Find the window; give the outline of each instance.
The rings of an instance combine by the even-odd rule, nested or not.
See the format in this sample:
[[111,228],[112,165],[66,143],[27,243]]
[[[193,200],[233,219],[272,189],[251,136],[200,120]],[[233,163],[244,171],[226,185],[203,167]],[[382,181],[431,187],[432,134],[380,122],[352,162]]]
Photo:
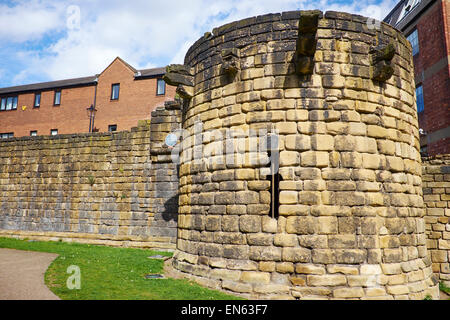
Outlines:
[[421,1],[422,0],[408,0],[404,5],[397,21],[397,24],[411,12]]
[[34,108],[38,108],[40,107],[41,97],[41,93],[36,93],[35,95],[34,104]]
[[37,136],[37,131],[35,130],[31,131],[30,132],[30,136]]
[[51,135],[53,136],[58,135],[58,129],[51,129]]
[[6,110],[12,110],[13,99],[12,97],[8,97],[7,100],[6,106]]
[[428,149],[426,144],[425,146],[421,146],[420,149],[420,153],[422,157],[427,157],[428,155]]
[[423,89],[422,85],[417,85],[416,90],[417,109],[417,112],[420,113],[424,111],[424,102],[423,93]]
[[14,133],[1,133],[0,136],[1,139],[5,139],[12,138],[14,137]]
[[6,106],[6,110],[12,110],[13,97],[12,99],[12,97],[8,97],[7,99]]
[[111,96],[111,100],[118,100],[119,98],[120,84],[114,84],[112,85]]
[[1,98],[0,107],[0,111],[4,111],[15,110],[17,109],[18,99],[17,95],[12,97],[7,97]]
[[56,90],[54,93],[54,104],[55,106],[59,106],[61,103],[61,90]]
[[111,132],[117,131],[117,125],[109,125],[108,127],[108,131]]
[[419,50],[418,33],[416,28],[409,36],[408,34],[407,40],[411,43],[412,47],[412,53],[414,57],[418,52],[419,54]]
[[162,79],[157,79],[157,95],[165,95],[165,81]]

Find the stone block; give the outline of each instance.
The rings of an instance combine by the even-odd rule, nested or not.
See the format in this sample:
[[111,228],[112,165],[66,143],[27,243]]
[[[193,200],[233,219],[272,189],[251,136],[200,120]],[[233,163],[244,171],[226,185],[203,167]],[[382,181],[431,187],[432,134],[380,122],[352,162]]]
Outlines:
[[288,217],[286,221],[286,232],[292,234],[314,234],[318,228],[317,225],[317,221],[315,218],[311,217]]
[[337,234],[338,230],[338,228],[337,217],[326,216],[322,216],[317,218],[318,224],[318,233],[321,234]]
[[382,297],[386,295],[386,289],[382,287],[378,287],[376,288],[369,288],[365,289],[366,296],[369,297]]
[[282,247],[294,247],[298,245],[298,240],[296,235],[292,234],[276,234],[274,238],[274,245]]
[[277,263],[276,266],[276,271],[280,273],[293,273],[294,271],[294,264],[290,262],[283,262],[281,263]]
[[234,292],[241,293],[251,293],[253,290],[253,288],[251,284],[248,284],[240,282],[225,280],[222,283],[222,288],[230,290]]
[[303,248],[295,247],[286,247],[282,249],[282,259],[283,261],[294,262],[310,262],[311,258],[311,251],[307,249]]
[[302,263],[298,263],[297,265],[296,263],[295,271],[297,274],[316,275],[325,275],[326,273],[326,271],[324,267],[319,265],[308,264]]
[[259,216],[241,216],[239,220],[239,223],[240,231],[246,233],[254,233],[261,232],[261,217]]
[[245,189],[244,182],[242,181],[224,181],[219,183],[219,190],[222,191],[240,191]]
[[250,191],[240,191],[235,193],[235,203],[238,204],[257,204],[260,202],[259,199],[259,194],[258,192]]
[[307,278],[307,282],[309,286],[317,287],[318,286],[322,287],[323,285],[324,287],[331,286],[342,286],[347,284],[347,280],[345,276],[343,275],[330,275],[324,274],[326,275],[308,275]]
[[320,204],[321,198],[321,193],[316,191],[302,191],[300,192],[299,193],[299,203],[305,205],[311,205]]
[[280,154],[280,165],[283,166],[295,166],[299,164],[300,162],[300,158],[298,152],[292,151],[282,151]]
[[279,210],[279,215],[282,216],[303,216],[308,215],[309,209],[310,208],[306,205],[280,205]]
[[324,87],[329,88],[334,88],[338,89],[346,87],[345,86],[345,78],[341,76],[337,75],[324,75],[322,78],[322,82]]
[[279,203],[283,205],[284,204],[294,204],[298,203],[298,192],[294,191],[281,191],[279,195]]
[[316,168],[298,168],[300,169],[296,169],[295,174],[302,180],[311,180],[320,179],[321,177],[321,173],[320,169]]
[[[255,169],[236,169],[235,172],[234,178],[238,180],[254,180],[255,178]],[[233,177],[230,179],[228,180],[233,180]]]
[[386,161],[387,169],[393,172],[402,172],[404,169],[404,164],[402,159],[398,157],[388,156],[386,156]]
[[388,293],[388,294],[397,295],[409,294],[410,291],[409,290],[408,286],[404,285],[397,285],[395,286],[387,286],[386,289]]
[[248,247],[247,247],[243,245],[223,245],[223,256],[224,258],[235,259],[241,260],[248,259],[249,255],[248,250],[249,252]]
[[331,201],[334,205],[349,206],[361,206],[365,205],[365,197],[364,193],[360,192],[347,191],[347,192],[343,191],[345,192],[334,192],[331,197]]
[[309,136],[305,135],[289,135],[288,137],[287,135],[285,142],[285,146],[287,150],[305,151],[311,149],[311,139]]
[[229,244],[239,244],[243,245],[246,244],[246,239],[244,235],[238,232],[216,232],[212,235],[214,235],[214,242],[218,243]]
[[356,246],[356,235],[348,234],[346,235],[329,235],[328,240],[328,241],[330,248],[339,248],[337,249],[346,248],[355,248]]
[[226,269],[237,270],[252,271],[256,271],[258,268],[258,264],[255,262],[247,260],[245,260],[227,259]]
[[305,287],[306,285],[306,277],[304,276],[296,276],[294,277],[290,277],[290,280],[293,286],[298,286]]
[[[342,152],[341,155],[341,163],[342,167],[347,168],[361,168],[361,167],[363,163],[362,155],[361,153],[353,152]],[[365,167],[365,162],[364,165]]]
[[275,233],[277,230],[278,224],[277,220],[267,216],[263,216],[262,219],[262,231],[268,233]]
[[334,274],[339,273],[347,275],[356,275],[359,273],[358,268],[353,266],[337,265],[327,265],[327,269],[328,273]]
[[328,248],[328,239],[327,235],[299,235],[298,238],[300,246],[307,248],[316,248],[321,249]]
[[221,222],[222,230],[225,231],[230,232],[234,232],[239,231],[239,217],[237,216],[224,216],[221,218]]
[[351,181],[328,181],[327,184],[327,190],[332,191],[352,191],[356,190],[356,186],[355,182]]
[[350,298],[360,298],[364,296],[364,289],[362,288],[341,288],[333,290],[333,297],[336,298],[340,299],[345,298],[345,299]]
[[255,284],[254,287],[254,291],[255,293],[264,294],[276,294],[274,298],[272,299],[276,299],[277,296],[284,294],[283,297],[280,297],[281,300],[285,300],[286,295],[289,291],[289,286],[280,284]]
[[318,151],[307,151],[302,153],[301,154],[301,165],[304,167],[314,167],[318,168],[327,167],[329,164],[329,156],[328,152]]
[[274,272],[276,267],[276,263],[272,261],[260,261],[259,264],[259,270],[265,272]]
[[258,261],[281,261],[281,255],[282,253],[281,248],[276,247],[258,246],[250,246],[250,251],[249,256],[251,260]]
[[349,275],[347,278],[349,286],[352,287],[375,287],[379,285],[378,280],[378,276],[370,275]]
[[313,150],[322,151],[330,151],[334,150],[334,140],[332,136],[330,135],[313,135],[311,138],[311,145],[313,149]]
[[334,146],[335,146],[335,150],[340,151],[353,151],[355,150],[356,140],[355,136],[351,135],[339,135],[335,137],[335,141]]
[[221,217],[219,216],[207,216],[206,219],[205,225],[205,229],[208,231],[216,231],[220,230],[220,221]]
[[241,272],[240,271],[224,269],[212,269],[210,272],[210,276],[215,279],[226,280],[235,281],[239,280],[241,276]]
[[273,244],[273,235],[271,234],[259,233],[255,233],[253,234],[248,234],[247,237],[247,242],[249,245],[262,246],[269,246]]
[[308,120],[309,115],[308,114],[308,110],[288,110],[286,114],[287,120],[290,121],[304,121]]
[[243,283],[262,284],[269,284],[270,282],[270,273],[263,272],[247,271],[243,271],[239,281],[245,282]]
[[389,139],[390,137],[387,129],[383,127],[374,125],[368,125],[367,128],[367,134],[369,137],[385,139]]
[[376,264],[371,265],[369,264],[362,264],[360,268],[360,273],[363,275],[377,275],[382,274],[382,269],[380,265]]
[[[233,192],[215,192],[214,195],[214,203],[218,205],[222,205],[231,204],[235,203],[235,193]],[[199,204],[207,204],[202,200],[202,196],[207,195],[209,194],[207,193],[201,193],[199,197]]]
[[336,249],[336,261],[337,263],[350,264],[358,264],[362,263],[366,260],[367,256],[367,252],[366,250],[358,249]]
[[336,255],[334,250],[328,249],[313,249],[312,252],[312,262],[316,264],[331,264],[336,263]]

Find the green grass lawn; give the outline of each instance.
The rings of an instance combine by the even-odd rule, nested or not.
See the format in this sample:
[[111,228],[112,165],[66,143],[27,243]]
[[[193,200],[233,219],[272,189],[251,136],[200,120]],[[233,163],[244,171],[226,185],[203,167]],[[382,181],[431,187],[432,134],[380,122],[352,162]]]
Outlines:
[[450,295],[450,288],[446,286],[443,282],[440,282],[439,287],[441,291],[445,292],[445,293]]
[[[190,281],[177,279],[145,279],[144,275],[163,272],[163,261],[158,259],[149,259],[148,257],[156,254],[170,256],[171,253],[139,249],[119,248],[59,242],[34,242],[5,238],[0,238],[0,248],[8,248],[22,250],[55,253],[59,255],[49,267],[45,275],[45,284],[58,296],[64,300],[231,300],[240,298],[217,291],[204,288]],[[81,274],[81,290],[68,290],[66,283],[71,274],[67,273],[68,266],[79,266]]]

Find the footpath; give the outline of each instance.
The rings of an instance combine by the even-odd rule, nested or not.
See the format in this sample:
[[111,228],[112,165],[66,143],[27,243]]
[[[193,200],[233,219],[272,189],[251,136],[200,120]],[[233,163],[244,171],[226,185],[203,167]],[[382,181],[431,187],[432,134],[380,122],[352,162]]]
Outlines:
[[8,249],[0,249],[0,300],[61,300],[48,289],[44,282],[44,276],[47,269],[51,263],[58,255],[56,254],[24,251]]

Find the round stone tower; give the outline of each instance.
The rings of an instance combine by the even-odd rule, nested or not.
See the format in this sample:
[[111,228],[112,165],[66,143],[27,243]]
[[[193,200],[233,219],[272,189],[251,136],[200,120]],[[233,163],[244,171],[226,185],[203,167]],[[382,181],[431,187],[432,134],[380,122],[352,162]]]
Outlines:
[[411,46],[401,33],[387,24],[360,16],[337,12],[297,11],[259,16],[228,24],[207,33],[188,50],[184,65],[172,65],[167,68],[165,81],[178,87],[177,92],[183,100],[183,130],[179,147],[180,175],[177,249],[173,261],[174,268],[209,286],[247,295],[254,298],[341,299],[410,299],[439,298],[437,284],[432,275],[431,262],[427,254],[422,193],[418,126],[414,92],[414,79]]

